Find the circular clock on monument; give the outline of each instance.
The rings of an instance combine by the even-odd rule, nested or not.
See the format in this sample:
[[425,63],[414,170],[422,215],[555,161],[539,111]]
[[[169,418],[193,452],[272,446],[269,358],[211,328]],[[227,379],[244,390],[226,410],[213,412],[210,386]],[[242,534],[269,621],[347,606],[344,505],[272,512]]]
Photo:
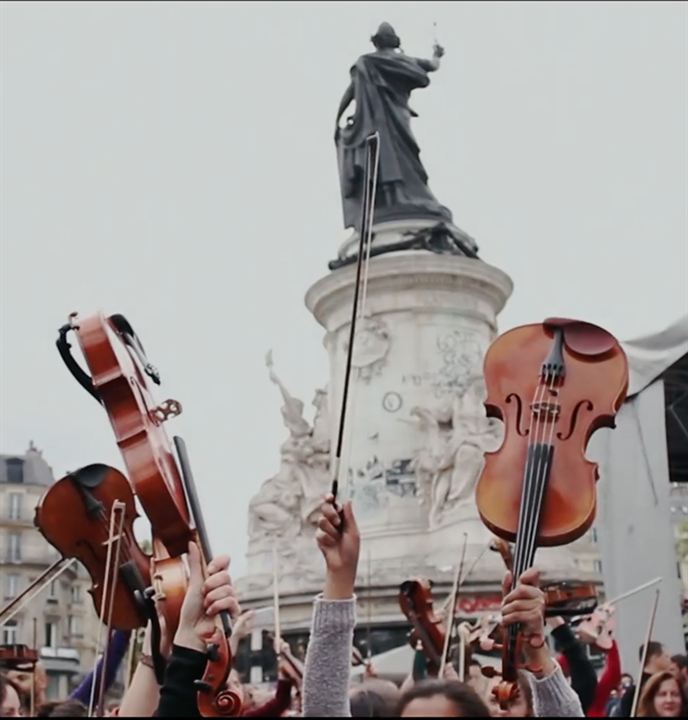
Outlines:
[[403,403],[402,398],[400,394],[394,391],[389,391],[383,396],[382,403],[383,408],[388,412],[397,412],[401,407]]

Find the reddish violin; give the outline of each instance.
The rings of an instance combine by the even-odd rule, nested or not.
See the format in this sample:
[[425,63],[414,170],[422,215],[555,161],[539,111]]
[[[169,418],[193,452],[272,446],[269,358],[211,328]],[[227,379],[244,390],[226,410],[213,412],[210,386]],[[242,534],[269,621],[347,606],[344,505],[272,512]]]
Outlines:
[[428,674],[437,676],[442,663],[445,641],[445,632],[443,620],[434,613],[431,587],[429,581],[419,578],[413,578],[402,583],[399,592],[399,602],[402,611],[412,625],[412,631],[409,637],[410,644],[415,649],[420,642],[428,663]]
[[[564,545],[580,537],[592,525],[596,508],[597,465],[584,457],[588,439],[597,428],[614,426],[614,416],[625,399],[628,383],[627,359],[617,340],[602,328],[580,321],[552,318],[541,324],[526,325],[504,333],[491,344],[484,361],[484,372],[487,389],[486,411],[488,416],[501,419],[505,427],[504,441],[498,451],[485,453],[485,464],[476,488],[476,501],[479,513],[486,526],[499,537],[515,543],[513,573],[516,580],[532,566],[537,546]],[[507,707],[518,693],[517,674],[521,637],[516,626],[511,626],[505,638],[502,660],[502,682],[493,690],[502,707]]]
[[[35,512],[34,523],[46,539],[66,558],[77,558],[89,572],[93,585],[90,591],[95,605],[96,612],[100,614],[108,578],[113,578],[112,627],[124,630],[145,626],[147,619],[141,600],[146,588],[150,585],[149,558],[140,548],[133,534],[133,523],[137,516],[133,492],[127,478],[116,469],[100,464],[93,464],[69,474],[52,485],[40,499]],[[115,503],[122,503],[124,515],[123,530],[118,561],[113,569],[107,567],[111,511]]]
[[[57,345],[62,358],[75,379],[105,408],[128,471],[129,479],[151,524],[154,552],[151,563],[152,587],[147,594],[155,596],[156,606],[160,608],[169,637],[173,636],[186,590],[187,578],[181,555],[186,553],[190,540],[198,544],[204,565],[212,555],[183,441],[175,436],[178,465],[162,423],[181,412],[181,405],[173,399],[157,405],[148,382],[160,384],[160,374],[147,359],[142,343],[124,316],[115,314],[107,318],[101,313],[83,318],[72,312],[68,324],[61,328]],[[231,621],[227,613],[220,613],[217,626],[211,637],[207,638],[208,660],[203,678],[197,682],[199,711],[202,716],[237,715],[242,707],[238,695],[225,688],[232,661],[228,638],[231,633]],[[86,373],[71,355],[66,336],[71,330],[75,333],[91,374]]]

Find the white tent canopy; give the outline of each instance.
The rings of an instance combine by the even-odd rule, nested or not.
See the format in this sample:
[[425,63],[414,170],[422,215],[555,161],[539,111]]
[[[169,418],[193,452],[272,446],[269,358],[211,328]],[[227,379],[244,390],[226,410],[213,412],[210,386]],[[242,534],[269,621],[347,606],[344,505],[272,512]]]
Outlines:
[[[599,430],[591,440],[587,457],[599,463],[597,533],[601,554],[606,597],[616,596],[657,576],[663,577],[653,639],[664,643],[672,653],[685,652],[680,610],[683,587],[678,576],[674,532],[671,524],[669,471],[665,419],[664,385],[661,374],[688,352],[688,315],[656,335],[622,343],[629,359],[630,377],[628,398],[616,416],[616,430]],[[653,588],[620,603],[617,609],[617,636],[621,652],[623,669],[636,676],[639,668],[638,649],[644,638],[655,593]]]

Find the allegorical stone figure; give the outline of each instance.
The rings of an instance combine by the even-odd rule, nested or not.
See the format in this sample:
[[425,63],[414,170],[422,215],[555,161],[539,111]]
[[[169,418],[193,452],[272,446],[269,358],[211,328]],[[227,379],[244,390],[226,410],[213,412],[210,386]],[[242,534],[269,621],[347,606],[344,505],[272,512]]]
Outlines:
[[[435,43],[432,59],[420,59],[406,55],[400,48],[400,40],[391,25],[385,22],[371,38],[376,51],[360,56],[351,69],[351,81],[341,100],[337,115],[335,135],[343,206],[344,226],[358,229],[360,223],[363,175],[365,164],[365,138],[375,131],[380,133],[380,154],[375,211],[375,222],[409,218],[426,218],[452,223],[451,211],[439,203],[428,187],[428,176],[420,160],[420,151],[411,129],[411,118],[418,115],[409,107],[410,92],[429,85],[429,73],[438,70],[444,49]],[[354,114],[347,118],[346,127],[340,128],[341,117],[352,100],[356,102]]]

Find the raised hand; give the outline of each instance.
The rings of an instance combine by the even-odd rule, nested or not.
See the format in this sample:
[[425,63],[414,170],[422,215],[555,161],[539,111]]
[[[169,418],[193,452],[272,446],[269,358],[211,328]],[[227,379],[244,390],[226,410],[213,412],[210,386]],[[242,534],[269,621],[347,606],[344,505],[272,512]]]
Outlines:
[[215,628],[215,616],[222,611],[228,611],[232,617],[239,614],[240,607],[235,595],[230,576],[227,571],[230,561],[229,556],[220,556],[212,560],[207,566],[204,580],[200,552],[195,543],[189,543],[188,557],[190,576],[187,590],[180,613],[179,625],[174,641],[177,645],[203,651],[205,650],[205,639],[211,636]]
[[522,634],[532,648],[541,648],[545,641],[545,595],[539,587],[539,572],[534,568],[530,568],[520,576],[518,584],[513,590],[509,591],[512,581],[512,574],[507,571],[502,583],[503,598],[502,605],[502,624],[506,626],[520,623]]
[[345,504],[340,514],[333,504],[334,498],[330,493],[321,507],[321,515],[316,533],[316,541],[325,559],[327,570],[324,597],[328,599],[352,598],[360,550],[360,537],[350,501]]

